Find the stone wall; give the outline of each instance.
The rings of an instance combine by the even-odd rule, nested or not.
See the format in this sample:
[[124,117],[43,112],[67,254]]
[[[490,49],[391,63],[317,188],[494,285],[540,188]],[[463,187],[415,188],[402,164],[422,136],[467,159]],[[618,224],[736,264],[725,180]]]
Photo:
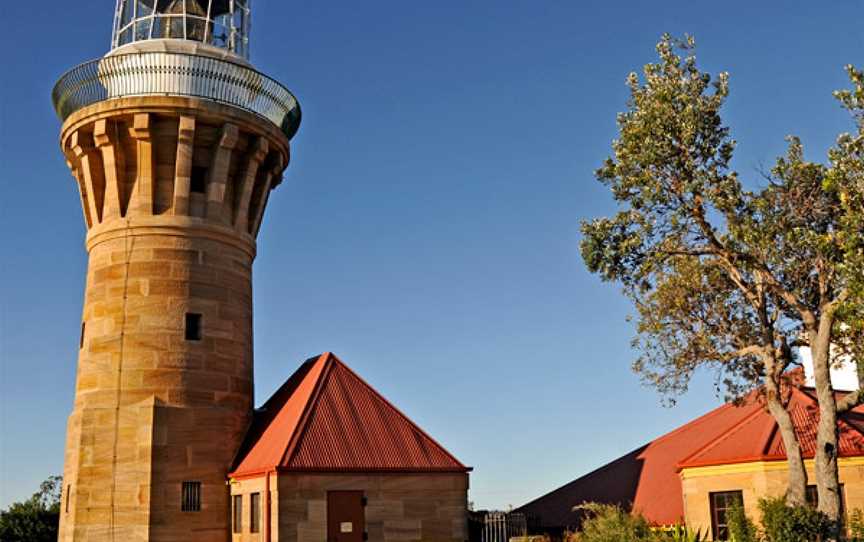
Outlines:
[[[745,513],[757,523],[760,518],[758,503],[759,499],[769,496],[780,496],[785,492],[787,481],[787,471],[785,461],[778,462],[759,462],[713,467],[704,467],[685,469],[681,472],[686,524],[692,529],[700,529],[711,534],[711,512],[709,498],[710,493],[726,491],[742,491]],[[840,458],[840,480],[844,487],[844,499],[847,510],[864,509],[864,458]],[[806,461],[808,476],[811,484],[816,484],[812,461]]]
[[[327,492],[339,490],[362,490],[367,500],[365,511],[366,530],[370,542],[420,541],[425,542],[464,542],[467,538],[467,503],[468,475],[461,473],[431,474],[311,474],[279,473],[270,488],[272,502],[279,505],[273,509],[271,541],[286,542],[321,542],[327,540]],[[248,530],[248,494],[255,491],[263,491],[264,481],[262,477],[242,481],[232,484],[232,494],[244,494],[244,532],[233,536],[233,542],[264,542],[263,532],[253,536]]]
[[[228,539],[229,492],[225,475],[248,428],[253,405],[252,278],[255,240],[270,190],[277,184],[288,158],[287,141],[258,118],[215,103],[164,97],[112,100],[75,113],[64,125],[61,144],[81,193],[89,256],[74,407],[68,422],[59,541],[224,542]],[[200,511],[181,510],[182,482],[200,482]],[[186,337],[186,314],[201,315],[201,337]]]

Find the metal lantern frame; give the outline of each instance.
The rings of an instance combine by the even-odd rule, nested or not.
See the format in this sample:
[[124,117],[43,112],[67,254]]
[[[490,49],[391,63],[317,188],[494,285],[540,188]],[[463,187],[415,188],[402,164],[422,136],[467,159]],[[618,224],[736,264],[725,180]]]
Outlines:
[[117,0],[112,41],[112,48],[117,48],[131,43],[157,39],[179,39],[197,41],[225,49],[243,58],[249,59],[249,37],[251,26],[251,0]]

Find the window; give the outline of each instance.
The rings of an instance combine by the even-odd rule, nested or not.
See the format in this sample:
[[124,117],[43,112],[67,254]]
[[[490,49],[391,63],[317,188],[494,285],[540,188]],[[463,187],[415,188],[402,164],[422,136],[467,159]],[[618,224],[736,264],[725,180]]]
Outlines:
[[79,349],[83,349],[86,333],[86,321],[82,321],[81,326],[79,340]]
[[206,184],[208,173],[208,168],[199,166],[192,166],[190,182],[190,192],[195,193],[206,193]]
[[201,482],[191,481],[182,482],[182,487],[181,510],[185,512],[197,512],[201,510]]
[[202,315],[194,313],[187,313],[185,319],[185,339],[188,341],[200,341],[202,337]]
[[729,533],[728,528],[727,515],[729,510],[735,507],[743,507],[743,496],[742,491],[729,491],[725,492],[709,493],[713,539],[716,541],[723,541],[728,540]]
[[252,493],[250,496],[250,533],[258,533],[260,530],[260,493]]
[[242,533],[242,495],[234,495],[233,498],[233,504],[232,525],[233,533]]
[[71,485],[67,485],[66,489],[65,502],[65,513],[68,513],[70,508]]

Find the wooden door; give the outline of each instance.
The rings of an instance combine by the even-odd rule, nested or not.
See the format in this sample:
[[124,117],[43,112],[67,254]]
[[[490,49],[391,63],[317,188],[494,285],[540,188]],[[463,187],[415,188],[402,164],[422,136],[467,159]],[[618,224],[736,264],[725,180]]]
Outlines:
[[327,495],[327,542],[364,542],[365,520],[364,497],[362,491],[330,491]]

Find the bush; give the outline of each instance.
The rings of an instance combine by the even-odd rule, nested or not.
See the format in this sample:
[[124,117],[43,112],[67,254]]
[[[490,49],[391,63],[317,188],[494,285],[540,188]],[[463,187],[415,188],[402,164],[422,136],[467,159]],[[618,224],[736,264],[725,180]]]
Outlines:
[[610,505],[592,503],[577,507],[588,512],[590,516],[583,521],[581,531],[575,539],[579,542],[653,542],[662,540],[661,535],[656,535],[652,531],[650,524],[642,516],[630,514],[619,507]]
[[762,523],[766,542],[811,542],[823,540],[827,535],[830,523],[826,515],[814,509],[804,506],[792,507],[787,505],[783,498],[761,499],[759,506],[762,513]]
[[739,506],[735,506],[727,512],[727,521],[730,538],[733,542],[759,542],[759,537],[757,529],[755,525],[745,514],[743,507]]
[[851,512],[848,519],[849,537],[848,542],[864,542],[864,514],[861,509],[856,509]]

